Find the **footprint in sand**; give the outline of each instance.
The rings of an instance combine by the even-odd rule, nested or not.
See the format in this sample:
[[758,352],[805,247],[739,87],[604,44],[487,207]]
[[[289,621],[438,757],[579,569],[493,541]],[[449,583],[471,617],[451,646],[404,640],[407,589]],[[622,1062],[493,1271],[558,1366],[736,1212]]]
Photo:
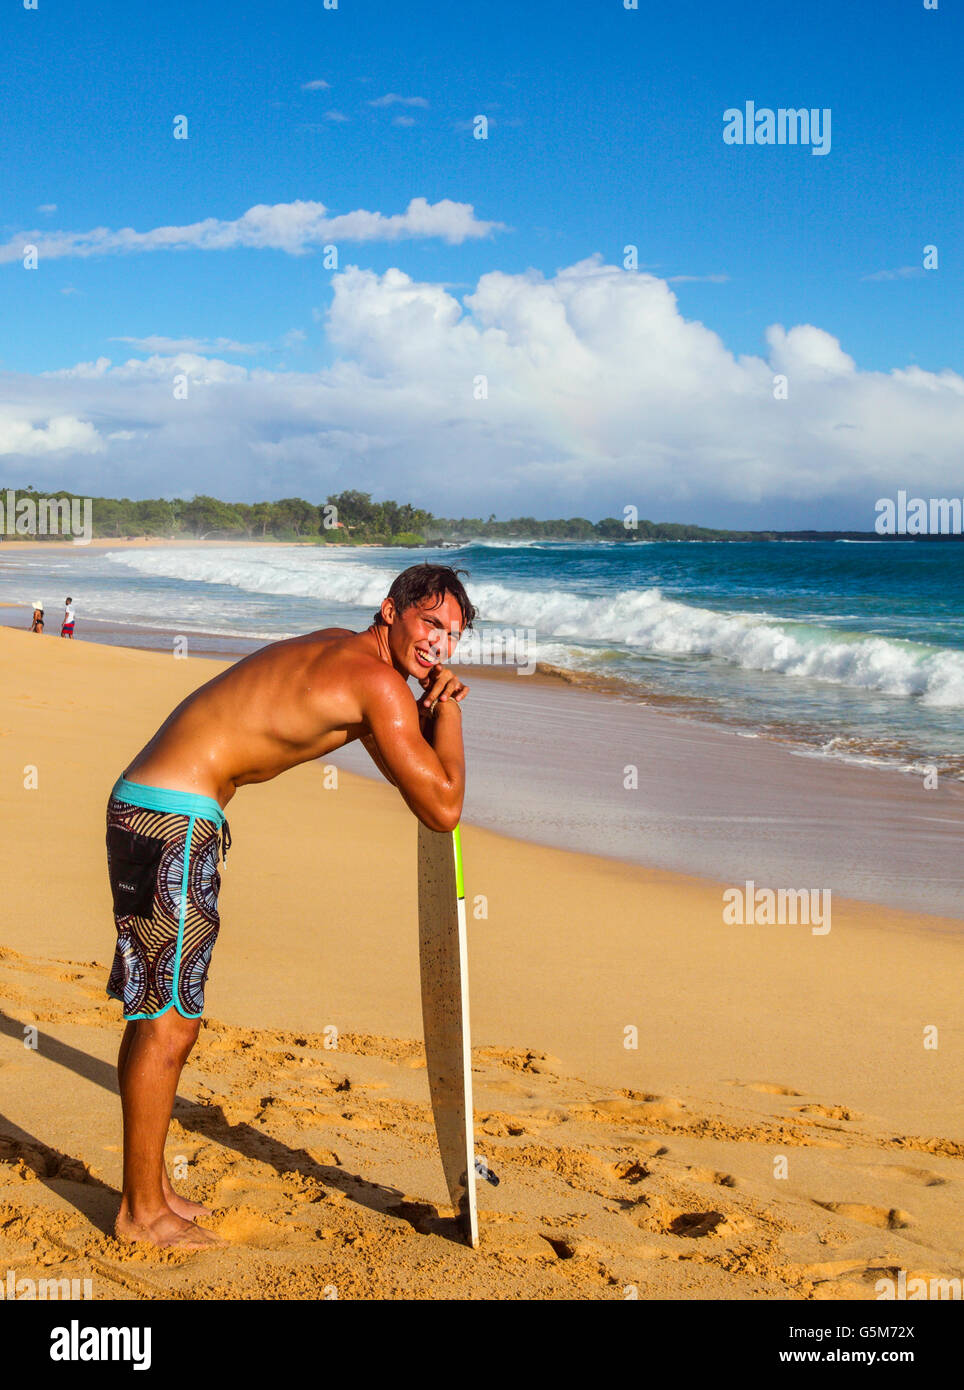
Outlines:
[[364,1115],[356,1111],[348,1111],[340,1112],[339,1118],[341,1122],[351,1125],[354,1129],[362,1130],[384,1129],[384,1123],[377,1118]]
[[569,1115],[565,1108],[538,1103],[517,1106],[515,1114],[499,1111],[489,1112],[485,1118],[486,1122],[503,1122],[507,1128],[508,1133],[517,1135],[563,1124],[568,1122]]
[[802,1093],[791,1087],[775,1083],[759,1081],[755,1082],[734,1082],[730,1084],[739,1085],[763,1094],[793,1097],[800,1097]]
[[273,1098],[263,1098],[256,1103],[247,1099],[235,1100],[225,1096],[211,1098],[211,1107],[219,1107],[225,1124],[229,1128],[252,1124],[263,1117]]
[[564,1260],[572,1258],[576,1255],[578,1246],[569,1240],[546,1236],[540,1237],[548,1244],[559,1259]]
[[33,1143],[14,1139],[0,1138],[0,1164],[11,1166],[25,1181],[57,1179],[102,1188],[108,1186],[93,1175],[84,1163],[72,1156],[63,1154],[37,1141]]
[[229,1211],[216,1228],[216,1233],[230,1243],[263,1248],[267,1248],[290,1238],[290,1228],[283,1228],[270,1221],[257,1211],[243,1207],[236,1207]]
[[212,1200],[215,1207],[226,1206],[233,1198],[231,1194],[239,1192],[260,1191],[275,1193],[278,1187],[277,1179],[260,1179],[246,1174],[229,1174],[218,1179]]
[[527,1134],[527,1127],[518,1120],[508,1116],[495,1113],[488,1113],[476,1120],[475,1130],[477,1134],[484,1134],[491,1137],[503,1138],[509,1136],[518,1137]]
[[825,1202],[814,1199],[815,1204],[834,1214],[875,1227],[894,1230],[906,1228],[913,1224],[913,1218],[906,1211],[896,1208],[889,1209],[861,1203],[833,1202]]
[[552,1076],[563,1069],[563,1065],[560,1059],[541,1051],[493,1047],[476,1048],[473,1055],[479,1061],[496,1063],[509,1070]]
[[835,1261],[799,1267],[803,1276],[814,1280],[811,1296],[815,1301],[842,1300],[865,1300],[879,1296],[877,1285],[882,1280],[888,1280],[893,1287],[903,1276],[909,1296],[914,1287],[914,1281],[921,1280],[924,1289],[934,1288],[932,1281],[945,1281],[948,1277],[932,1271],[916,1269],[907,1270],[889,1263],[868,1263],[864,1261]]
[[504,1214],[499,1219],[502,1224],[486,1221],[485,1246],[487,1256],[497,1258],[500,1264],[518,1262],[522,1264],[551,1262],[554,1256],[559,1259],[559,1251],[550,1247],[549,1238],[533,1229],[529,1223]]
[[748,1229],[751,1224],[745,1217],[716,1208],[708,1210],[694,1210],[672,1204],[655,1192],[650,1196],[642,1198],[635,1212],[635,1222],[643,1229],[651,1232],[689,1238],[700,1238],[716,1235],[726,1236]]
[[540,1092],[534,1089],[532,1083],[526,1083],[512,1077],[500,1076],[496,1079],[480,1080],[478,1087],[480,1092],[484,1089],[494,1094],[521,1097],[524,1101],[537,1100],[540,1096]]
[[874,1176],[885,1179],[902,1178],[925,1187],[933,1187],[947,1185],[948,1179],[931,1170],[909,1166],[881,1164],[874,1165],[864,1165],[864,1170]]
[[684,1108],[682,1101],[673,1097],[663,1097],[655,1095],[634,1094],[630,1097],[603,1098],[582,1102],[571,1103],[568,1107],[570,1115],[588,1119],[602,1119],[633,1120],[642,1122],[677,1119]]
[[698,1182],[709,1183],[730,1188],[734,1188],[738,1185],[738,1181],[733,1175],[716,1171],[711,1169],[695,1166],[687,1166],[685,1171],[690,1179]]
[[835,1120],[856,1121],[863,1117],[857,1112],[843,1105],[828,1106],[814,1103],[792,1108],[797,1113],[807,1116],[816,1116]]
[[689,1238],[703,1237],[716,1233],[727,1220],[726,1214],[715,1210],[707,1212],[679,1213],[666,1228],[669,1233]]
[[634,1185],[650,1177],[652,1172],[637,1160],[626,1160],[626,1161],[613,1165],[610,1171],[612,1176],[619,1181]]

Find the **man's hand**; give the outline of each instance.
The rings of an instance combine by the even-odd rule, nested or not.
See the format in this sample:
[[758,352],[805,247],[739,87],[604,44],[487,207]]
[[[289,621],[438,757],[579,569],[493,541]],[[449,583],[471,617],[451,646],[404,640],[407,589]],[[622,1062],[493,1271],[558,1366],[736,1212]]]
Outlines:
[[[461,738],[451,726],[460,722],[460,715],[439,716],[439,712],[465,691],[451,673],[433,669],[427,678],[418,678],[427,691],[420,701],[413,701],[411,691],[400,674],[375,662],[360,690],[361,715],[387,774],[392,778],[409,808],[423,824],[436,831],[452,831],[460,821],[464,792],[465,770]],[[445,690],[449,692],[444,706],[437,704],[434,718],[425,712],[425,702],[431,695],[436,701]],[[422,731],[423,719],[431,734],[431,739]]]
[[419,682],[425,692],[418,702],[421,720],[422,711],[430,715],[435,715],[437,704],[453,700],[458,703],[464,699],[470,689],[449,669],[437,663]]

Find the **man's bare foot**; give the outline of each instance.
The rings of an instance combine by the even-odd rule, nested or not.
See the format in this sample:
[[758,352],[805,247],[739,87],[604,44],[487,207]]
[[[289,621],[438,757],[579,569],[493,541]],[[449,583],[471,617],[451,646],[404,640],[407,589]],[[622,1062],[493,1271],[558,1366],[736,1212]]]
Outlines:
[[212,1211],[203,1205],[186,1198],[173,1191],[165,1189],[163,1195],[168,1207],[176,1214],[190,1221],[196,1221],[200,1218],[212,1216]]
[[137,1222],[123,1203],[114,1227],[116,1238],[127,1243],[144,1243],[157,1248],[187,1250],[210,1249],[227,1243],[214,1233],[177,1214],[167,1207],[155,1216]]

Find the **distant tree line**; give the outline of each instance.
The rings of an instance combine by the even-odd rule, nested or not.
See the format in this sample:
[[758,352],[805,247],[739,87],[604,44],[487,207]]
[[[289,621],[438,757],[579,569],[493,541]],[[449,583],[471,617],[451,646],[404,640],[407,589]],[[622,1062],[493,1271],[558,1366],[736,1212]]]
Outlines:
[[[368,493],[351,490],[331,495],[317,504],[298,497],[252,503],[227,502],[201,493],[190,499],[143,499],[91,497],[93,536],[100,538],[166,538],[277,540],[343,544],[374,543],[421,545],[432,518],[427,511],[393,501],[375,502]],[[15,488],[16,500],[41,497],[70,499],[81,495],[62,491],[42,493],[35,489]]]
[[[488,518],[440,518],[423,509],[392,500],[374,501],[370,493],[347,489],[316,504],[299,497],[253,503],[227,502],[201,493],[188,500],[92,497],[93,534],[97,538],[152,538],[277,540],[349,545],[367,543],[417,546],[476,538],[584,540],[633,540],[763,539],[775,533],[718,530],[696,526],[639,520],[635,529],[627,529],[622,518],[609,517],[595,523],[581,517],[551,520],[522,517],[499,522],[492,513]],[[16,488],[16,498],[41,497],[72,499],[81,495],[60,490],[42,493],[35,489]]]
[[[640,519],[629,529],[622,518],[608,517],[594,523],[582,517],[542,520],[529,516],[497,521],[494,512],[486,518],[440,518],[423,509],[389,500],[377,502],[366,492],[345,489],[317,504],[298,497],[252,503],[228,502],[201,493],[188,500],[91,497],[94,538],[154,538],[297,541],[317,544],[423,546],[481,538],[506,539],[648,541],[822,539],[884,539],[872,531],[773,531],[730,530]],[[42,493],[33,488],[16,488],[16,499],[45,497],[71,500],[82,495],[59,490]],[[899,536],[886,538],[913,541],[964,539],[961,535]],[[16,540],[10,520],[0,540]],[[6,499],[7,489],[0,484],[0,500]]]
[[678,523],[658,523],[640,518],[632,528],[627,527],[623,518],[608,517],[594,523],[582,517],[548,520],[524,517],[498,522],[493,514],[488,518],[432,519],[430,530],[433,537],[444,540],[535,538],[549,540],[593,541],[602,539],[615,541],[668,540],[764,539],[774,533],[723,530]]

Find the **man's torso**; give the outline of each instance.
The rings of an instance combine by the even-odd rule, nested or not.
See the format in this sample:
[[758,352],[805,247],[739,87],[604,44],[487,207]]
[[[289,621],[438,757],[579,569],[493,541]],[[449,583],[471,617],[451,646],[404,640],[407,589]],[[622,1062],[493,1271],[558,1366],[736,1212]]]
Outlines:
[[342,629],[326,629],[270,645],[242,660],[195,692],[179,705],[123,773],[132,781],[214,797],[223,808],[239,786],[269,780],[296,764],[323,756],[366,733],[358,690],[375,659],[366,649],[365,636]]

